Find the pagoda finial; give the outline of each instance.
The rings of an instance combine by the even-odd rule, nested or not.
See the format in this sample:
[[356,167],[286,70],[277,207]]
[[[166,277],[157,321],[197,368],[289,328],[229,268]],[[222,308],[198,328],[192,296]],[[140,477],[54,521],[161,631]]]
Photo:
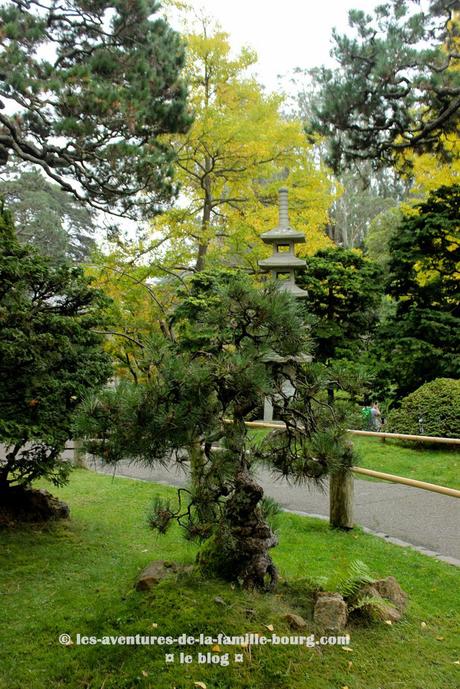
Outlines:
[[288,205],[288,190],[285,186],[279,189],[279,228],[289,228]]

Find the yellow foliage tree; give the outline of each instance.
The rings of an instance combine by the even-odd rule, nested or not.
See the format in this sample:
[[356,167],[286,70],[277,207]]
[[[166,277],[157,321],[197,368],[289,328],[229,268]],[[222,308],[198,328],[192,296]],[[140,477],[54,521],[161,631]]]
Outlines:
[[169,274],[164,268],[160,269],[154,264],[139,261],[139,255],[142,255],[142,242],[138,241],[135,245],[120,245],[111,248],[110,252],[94,252],[90,263],[85,266],[86,273],[92,276],[94,285],[110,297],[112,301],[108,309],[109,320],[111,324],[106,331],[105,349],[109,352],[113,360],[117,377],[130,377],[137,383],[150,376],[150,365],[145,349],[149,334],[156,329],[169,337],[168,314],[173,300],[178,278],[176,274]]
[[291,224],[306,231],[308,239],[306,250],[309,254],[332,243],[325,233],[329,208],[337,191],[324,168],[315,160],[313,147],[307,143],[301,121],[282,116],[282,97],[265,93],[263,87],[247,75],[247,69],[256,62],[256,55],[250,49],[243,49],[238,56],[232,58],[228,35],[219,29],[213,28],[209,19],[203,19],[198,30],[186,36],[188,57],[186,72],[190,86],[190,101],[196,119],[188,134],[168,138],[177,151],[176,176],[181,185],[182,194],[177,205],[151,222],[155,235],[169,238],[163,259],[171,265],[185,262],[196,270],[215,264],[245,264],[254,269],[266,249],[257,236],[277,224],[277,192],[280,185],[287,186],[290,191]]

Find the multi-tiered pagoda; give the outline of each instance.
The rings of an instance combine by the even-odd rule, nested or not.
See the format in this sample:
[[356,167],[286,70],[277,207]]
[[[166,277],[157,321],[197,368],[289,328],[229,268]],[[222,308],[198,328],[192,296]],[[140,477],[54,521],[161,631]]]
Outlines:
[[273,254],[269,258],[259,261],[259,266],[266,271],[271,271],[273,278],[279,281],[279,287],[288,291],[296,297],[301,298],[307,297],[307,292],[296,285],[295,274],[296,269],[305,267],[306,261],[295,256],[295,243],[302,243],[306,241],[304,233],[297,231],[290,227],[288,213],[288,192],[287,188],[280,188],[279,193],[279,222],[277,227],[261,235],[262,240],[273,247]]
[[[295,270],[305,267],[306,261],[295,256],[295,243],[302,243],[306,241],[304,233],[297,231],[290,227],[288,213],[288,192],[287,188],[280,188],[279,193],[279,221],[277,227],[261,235],[261,239],[266,243],[273,246],[273,254],[269,258],[259,261],[259,266],[265,271],[270,271],[274,280],[276,280],[280,288],[290,292],[295,298],[304,298],[308,296],[307,292],[298,287],[295,281]],[[295,389],[292,383],[293,376],[289,366],[289,361],[293,359],[304,362],[311,361],[311,357],[307,355],[301,355],[293,358],[281,356],[273,351],[266,360],[284,363],[287,376],[283,386],[284,394],[291,396],[295,394]],[[264,421],[269,422],[273,421],[273,405],[270,399],[266,398],[264,402]]]

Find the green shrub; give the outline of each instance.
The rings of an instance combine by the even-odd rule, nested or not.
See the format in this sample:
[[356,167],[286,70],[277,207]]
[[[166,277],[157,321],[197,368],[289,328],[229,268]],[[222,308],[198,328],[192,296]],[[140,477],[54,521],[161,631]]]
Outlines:
[[449,437],[460,437],[460,380],[445,378],[438,378],[422,386],[404,398],[399,408],[390,412],[388,419],[388,431],[393,432]]

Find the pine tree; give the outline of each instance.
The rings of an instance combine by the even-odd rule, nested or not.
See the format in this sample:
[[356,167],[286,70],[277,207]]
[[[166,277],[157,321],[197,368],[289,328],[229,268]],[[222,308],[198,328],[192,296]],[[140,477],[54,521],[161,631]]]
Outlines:
[[155,0],[127,0],[88,2],[84,0],[70,0],[64,3],[12,0],[0,6],[1,37],[0,74],[0,162],[6,162],[10,153],[38,166],[64,189],[97,208],[132,217],[145,213],[148,217],[173,193],[172,170],[173,150],[160,139],[160,135],[185,131],[191,122],[186,105],[186,88],[179,78],[185,54],[179,36],[164,20],[155,17],[159,7]]
[[408,151],[442,153],[450,160],[452,153],[449,145],[450,133],[458,134],[460,107],[459,32],[458,2],[450,0],[430,0],[428,11],[423,11],[418,0],[391,0],[377,6],[372,15],[360,10],[350,10],[349,17],[352,35],[340,35],[334,30],[332,54],[339,64],[336,69],[322,67],[311,71],[319,95],[313,105],[313,115],[306,129],[327,137],[329,142],[329,162],[337,172],[357,160],[369,160],[375,165],[392,165]]
[[[158,501],[150,523],[162,532],[174,520],[179,521],[189,536],[204,540],[197,563],[202,572],[215,574],[250,587],[274,587],[278,574],[268,552],[278,541],[266,520],[261,505],[263,491],[253,477],[257,461],[264,461],[280,474],[300,482],[311,480],[321,481],[328,471],[352,464],[352,449],[344,439],[344,431],[339,420],[323,398],[326,382],[315,366],[303,364],[301,355],[311,347],[299,305],[293,298],[270,283],[262,289],[255,289],[244,272],[228,271],[199,272],[188,283],[169,322],[171,339],[156,335],[142,342],[145,357],[151,362],[148,380],[138,384],[124,382],[117,388],[89,398],[82,407],[76,422],[76,433],[88,439],[88,449],[110,463],[128,457],[148,464],[163,463],[171,456],[190,463],[191,485],[188,490],[180,489],[177,507]],[[255,446],[245,424],[259,409],[265,395],[277,400],[281,420],[288,426],[285,433],[274,432]],[[296,391],[292,398],[287,394],[285,384],[286,374],[295,379]],[[284,363],[273,361],[273,351],[284,359]]]
[[82,205],[72,194],[63,190],[57,184],[50,184],[46,177],[37,170],[22,170],[16,165],[9,165],[0,170],[2,174],[0,181],[0,194],[15,217],[17,238],[21,241],[32,245],[42,254],[51,258],[54,263],[70,262],[81,263],[87,259],[95,246],[94,234],[95,230],[95,214],[90,207]]

